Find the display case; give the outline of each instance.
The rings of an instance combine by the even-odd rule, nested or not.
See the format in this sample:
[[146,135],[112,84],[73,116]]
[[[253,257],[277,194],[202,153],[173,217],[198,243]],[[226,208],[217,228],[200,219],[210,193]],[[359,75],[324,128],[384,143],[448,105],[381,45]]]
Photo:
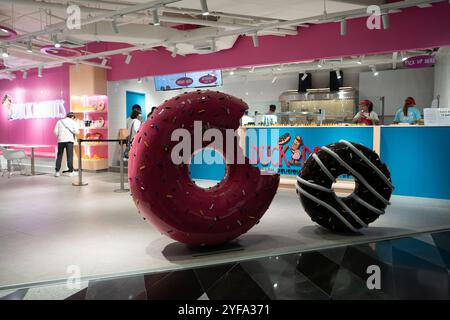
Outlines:
[[[281,112],[276,114],[278,125],[320,125],[331,124],[350,123],[356,112],[357,104],[357,93],[355,89],[350,87],[343,87],[338,91],[334,92],[330,92],[328,88],[322,89],[310,89],[305,93],[300,93],[294,90],[284,92],[280,96]],[[264,115],[257,115],[256,124],[263,124]]]

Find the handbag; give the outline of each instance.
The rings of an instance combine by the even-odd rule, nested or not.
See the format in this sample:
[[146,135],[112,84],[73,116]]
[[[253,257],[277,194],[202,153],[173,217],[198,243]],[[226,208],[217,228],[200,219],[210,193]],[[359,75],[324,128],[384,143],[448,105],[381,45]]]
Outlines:
[[130,130],[128,131],[128,135],[126,139],[126,145],[124,153],[124,157],[125,159],[129,159],[129,154],[131,147],[131,146],[133,139],[131,139],[131,135],[133,128],[134,124],[134,120],[133,119],[131,126],[130,125]]

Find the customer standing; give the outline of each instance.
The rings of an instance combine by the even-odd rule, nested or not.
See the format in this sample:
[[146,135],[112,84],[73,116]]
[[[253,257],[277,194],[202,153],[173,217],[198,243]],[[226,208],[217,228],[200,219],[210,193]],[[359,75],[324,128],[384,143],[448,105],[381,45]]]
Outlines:
[[129,157],[129,153],[133,140],[137,133],[141,125],[142,120],[142,116],[140,111],[136,110],[133,110],[130,117],[130,121],[127,123],[127,127],[128,135],[126,147],[124,154],[124,158],[126,161]]
[[410,97],[408,97],[405,101],[403,108],[398,110],[395,115],[394,121],[393,122],[394,124],[401,123],[405,123],[414,124],[418,123],[421,119],[421,115],[419,110],[415,107],[416,105],[414,98]]
[[[132,107],[131,111],[131,115],[135,110],[142,114],[142,109],[140,105],[138,104],[134,104]],[[129,128],[131,123],[133,119],[132,119],[130,115],[130,118],[128,118],[126,123],[127,129]]]
[[360,111],[354,116],[353,121],[354,122],[369,125],[376,125],[379,123],[379,119],[377,114],[373,109],[373,103],[369,100],[363,100],[359,103]]
[[141,126],[142,118],[141,112],[137,110],[133,110],[131,114],[130,119],[129,126],[127,127],[129,135],[129,140],[130,144],[132,142],[140,127]]
[[79,129],[76,122],[74,121],[75,117],[74,113],[69,112],[65,118],[58,121],[54,129],[54,133],[57,137],[58,141],[58,147],[56,163],[55,172],[55,177],[59,177],[61,175],[60,173],[62,158],[65,149],[66,149],[67,163],[68,170],[63,172],[68,174],[69,176],[73,176],[73,147],[76,137],[79,133]]

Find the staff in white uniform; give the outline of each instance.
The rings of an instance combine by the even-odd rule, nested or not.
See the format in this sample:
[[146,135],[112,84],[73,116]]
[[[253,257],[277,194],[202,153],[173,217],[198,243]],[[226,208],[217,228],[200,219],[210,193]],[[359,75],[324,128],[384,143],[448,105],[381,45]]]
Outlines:
[[369,100],[363,100],[359,103],[360,111],[353,117],[353,122],[369,125],[376,125],[379,123],[379,119],[377,114],[373,109],[373,103]]

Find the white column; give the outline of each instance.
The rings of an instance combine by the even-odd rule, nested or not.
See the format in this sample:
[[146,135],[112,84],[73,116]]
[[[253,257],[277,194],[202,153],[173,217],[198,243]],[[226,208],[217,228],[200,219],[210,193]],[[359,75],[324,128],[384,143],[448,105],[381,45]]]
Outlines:
[[439,95],[440,99],[440,108],[450,108],[450,47],[446,47],[440,49],[437,55],[437,62],[435,66],[435,70],[434,75],[435,75],[434,84],[434,99]]

